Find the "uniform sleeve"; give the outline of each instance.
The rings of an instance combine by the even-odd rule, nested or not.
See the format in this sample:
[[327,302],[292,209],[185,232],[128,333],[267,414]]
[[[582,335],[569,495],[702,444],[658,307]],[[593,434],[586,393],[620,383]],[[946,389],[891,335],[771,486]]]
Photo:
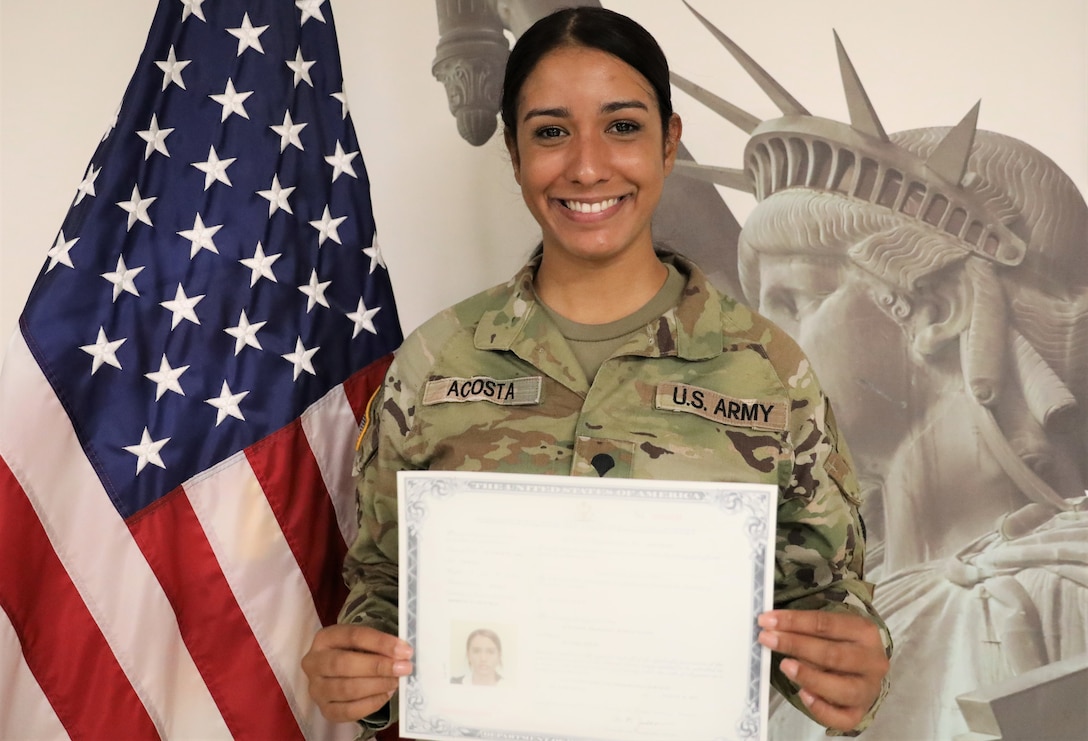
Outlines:
[[[358,534],[346,556],[342,574],[350,592],[337,620],[341,623],[363,625],[394,635],[398,634],[398,542],[396,472],[408,467],[399,451],[406,432],[405,418],[394,390],[398,385],[395,362],[387,374],[386,382],[370,402],[356,453],[354,471],[356,483],[359,524]],[[386,727],[397,717],[397,694],[392,701],[380,710],[362,720],[364,738],[370,738],[373,732]]]
[[[780,487],[776,550],[775,607],[779,609],[816,609],[854,613],[867,617],[878,625],[887,655],[891,657],[892,643],[888,630],[872,604],[873,585],[864,580],[864,530],[859,512],[859,487],[848,450],[837,429],[830,405],[805,360],[801,372],[790,379],[792,403],[789,435],[792,443],[792,464],[787,481]],[[774,654],[771,683],[797,708],[809,715],[798,695],[799,688],[779,670],[780,655]],[[855,735],[868,726],[888,691],[886,677],[879,698],[859,725],[847,734],[829,730],[828,735]]]

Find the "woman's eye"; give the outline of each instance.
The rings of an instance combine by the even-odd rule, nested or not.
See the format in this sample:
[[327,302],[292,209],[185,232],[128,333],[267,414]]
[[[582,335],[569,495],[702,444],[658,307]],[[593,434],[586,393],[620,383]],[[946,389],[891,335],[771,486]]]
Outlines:
[[611,128],[617,133],[624,134],[634,133],[640,130],[641,127],[637,123],[629,121],[620,121],[613,124]]
[[557,138],[563,135],[563,131],[560,127],[554,126],[546,126],[536,129],[536,138],[549,139]]

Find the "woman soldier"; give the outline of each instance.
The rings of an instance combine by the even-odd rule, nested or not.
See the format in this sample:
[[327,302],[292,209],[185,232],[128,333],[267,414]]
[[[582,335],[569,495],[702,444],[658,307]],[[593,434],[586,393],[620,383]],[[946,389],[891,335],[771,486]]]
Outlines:
[[[871,603],[871,586],[863,580],[863,537],[857,510],[857,481],[827,401],[798,346],[775,326],[716,291],[697,267],[678,255],[655,251],[649,225],[680,143],[681,121],[672,111],[667,63],[656,41],[634,21],[601,8],[566,9],[543,19],[522,35],[508,59],[502,99],[505,139],[525,202],[542,229],[542,247],[511,281],[469,299],[430,319],[403,344],[376,401],[357,456],[361,529],[344,565],[350,593],[337,625],[320,630],[303,662],[313,697],[329,720],[362,720],[367,729],[380,729],[394,720],[397,678],[411,673],[411,647],[397,638],[397,470],[424,469],[771,483],[778,486],[775,610],[760,616],[760,642],[777,653],[771,681],[789,700],[824,726],[848,733],[865,727],[883,696],[891,642]],[[509,386],[510,394],[475,394],[463,381],[481,378]],[[764,415],[730,414],[740,400],[756,401]]]

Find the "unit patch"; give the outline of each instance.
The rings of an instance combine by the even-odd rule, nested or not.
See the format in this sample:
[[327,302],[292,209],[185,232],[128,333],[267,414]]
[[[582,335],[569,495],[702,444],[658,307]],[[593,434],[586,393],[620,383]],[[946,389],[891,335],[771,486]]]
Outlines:
[[484,401],[500,405],[528,405],[540,403],[543,376],[536,376],[502,380],[486,377],[460,378],[447,378],[428,381],[424,389],[423,404],[428,406],[443,403]]
[[723,395],[711,390],[689,385],[665,381],[657,386],[655,398],[655,408],[664,410],[690,413],[721,424],[773,430],[785,430],[787,425],[788,400],[784,399],[739,399]]

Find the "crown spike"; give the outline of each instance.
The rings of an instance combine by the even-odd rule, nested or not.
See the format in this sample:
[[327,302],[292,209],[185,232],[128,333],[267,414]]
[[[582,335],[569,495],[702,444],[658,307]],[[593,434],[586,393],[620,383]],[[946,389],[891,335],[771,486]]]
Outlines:
[[811,115],[805,108],[758,64],[731,40],[692,7],[688,2],[684,0],[685,5],[738,62],[774,103],[784,115],[795,115],[804,116]]
[[833,31],[844,89],[852,128],[860,132],[884,142],[890,141],[852,63],[837,33]]
[[749,194],[753,194],[753,185],[747,173],[743,170],[716,166],[704,165],[688,160],[676,159],[674,169],[676,174],[711,183]]
[[981,101],[978,101],[959,123],[944,137],[931,154],[926,163],[928,167],[949,182],[959,185],[964,177],[975,136]]
[[674,72],[670,72],[670,80],[675,86],[707,107],[712,111],[747,133],[749,134],[762,122],[759,118],[743,110],[731,103],[719,97],[708,90]]

